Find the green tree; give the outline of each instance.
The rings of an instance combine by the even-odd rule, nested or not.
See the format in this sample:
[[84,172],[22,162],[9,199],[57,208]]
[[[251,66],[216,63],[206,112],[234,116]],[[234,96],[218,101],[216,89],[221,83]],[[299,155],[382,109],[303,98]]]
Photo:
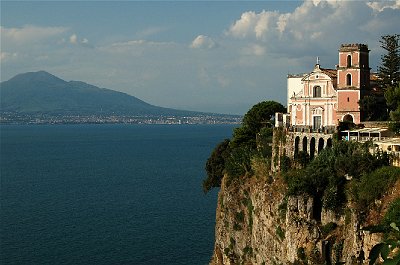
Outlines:
[[390,114],[390,118],[393,122],[390,127],[392,131],[399,133],[400,131],[400,82],[396,87],[392,86],[388,87],[385,93],[385,97],[387,101],[387,105],[389,106],[390,111],[389,116]]
[[[361,98],[359,102],[360,108],[363,114],[362,119],[366,121],[375,120],[388,120],[390,111],[395,111],[400,102],[396,95],[396,88],[399,84],[400,76],[400,47],[399,43],[400,35],[395,34],[393,35],[388,35],[382,36],[380,42],[381,46],[385,53],[381,57],[381,64],[378,68],[378,73],[379,77],[378,82],[380,88],[376,91],[369,91],[369,93]],[[392,114],[396,116],[396,113]]]
[[373,121],[386,120],[388,119],[386,99],[382,96],[384,94],[380,95],[370,94],[372,95],[367,95],[361,98],[359,102],[360,108],[363,114],[363,115],[362,119],[366,121]]
[[256,135],[260,132],[261,128],[266,127],[273,127],[273,119],[276,112],[286,112],[285,107],[281,104],[277,102],[273,101],[265,101],[257,104],[252,107],[245,115],[243,119],[242,126],[234,130],[232,145],[234,147],[245,146],[256,147]]
[[229,145],[230,141],[229,139],[225,139],[224,141],[218,144],[211,154],[206,163],[205,170],[206,168],[207,178],[203,180],[203,191],[206,193],[214,187],[220,187],[222,179],[224,175],[225,163],[226,159],[230,156],[230,149]]
[[226,160],[225,167],[226,172],[230,179],[232,179],[244,176],[252,175],[251,159],[255,154],[255,149],[248,146],[241,146],[239,147],[233,148]]
[[392,87],[396,87],[399,83],[400,79],[400,48],[399,41],[400,35],[396,34],[392,35],[388,35],[382,36],[380,42],[382,48],[387,52],[381,56],[381,65],[378,69],[380,80],[380,84],[382,88]]
[[397,110],[400,106],[400,85],[399,83],[396,87],[394,86],[388,86],[386,92],[385,91],[385,96],[387,103],[388,107],[393,111]]

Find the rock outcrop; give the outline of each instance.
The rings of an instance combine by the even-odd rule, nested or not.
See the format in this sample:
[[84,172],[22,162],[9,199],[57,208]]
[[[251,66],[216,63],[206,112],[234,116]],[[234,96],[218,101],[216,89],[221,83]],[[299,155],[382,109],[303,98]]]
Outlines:
[[[324,209],[319,202],[314,201],[312,197],[306,196],[285,197],[286,192],[285,184],[280,176],[273,177],[257,176],[241,179],[239,183],[230,183],[229,187],[224,177],[219,194],[216,215],[215,240],[214,253],[210,264],[341,264],[368,264],[368,255],[372,247],[381,240],[382,234],[369,232],[363,228],[367,223],[361,223],[357,212],[349,204],[340,212],[334,212]],[[395,189],[391,192],[394,198],[400,196],[400,190]],[[380,219],[371,221],[378,223]],[[373,225],[370,220],[369,225]]]

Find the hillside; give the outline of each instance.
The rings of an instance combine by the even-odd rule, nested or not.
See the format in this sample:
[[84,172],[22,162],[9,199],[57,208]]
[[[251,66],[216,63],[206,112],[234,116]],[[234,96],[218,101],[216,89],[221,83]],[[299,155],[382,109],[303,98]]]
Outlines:
[[107,115],[111,114],[124,115],[150,115],[157,116],[168,115],[183,116],[196,114],[196,112],[178,110],[159,107],[149,104],[133,96],[120,92],[98,87],[79,81],[65,81],[51,74],[43,71],[20,74],[0,84],[1,108],[1,112],[14,112],[27,114],[38,113],[64,115],[86,115],[97,114]]

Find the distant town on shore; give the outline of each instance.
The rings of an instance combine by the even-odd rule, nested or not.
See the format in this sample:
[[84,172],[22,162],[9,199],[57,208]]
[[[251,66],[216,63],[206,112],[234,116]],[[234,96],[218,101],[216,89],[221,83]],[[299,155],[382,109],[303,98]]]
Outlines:
[[242,116],[218,114],[200,114],[196,116],[136,116],[114,115],[57,115],[35,114],[25,114],[9,112],[2,112],[0,118],[0,124],[169,124],[173,125],[190,124],[240,124],[242,120]]

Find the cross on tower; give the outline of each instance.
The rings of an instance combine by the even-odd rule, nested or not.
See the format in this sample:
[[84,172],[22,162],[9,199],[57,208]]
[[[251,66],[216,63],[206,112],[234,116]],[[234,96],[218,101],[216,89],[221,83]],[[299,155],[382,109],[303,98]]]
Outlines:
[[319,65],[320,60],[318,56],[317,59],[317,64]]

